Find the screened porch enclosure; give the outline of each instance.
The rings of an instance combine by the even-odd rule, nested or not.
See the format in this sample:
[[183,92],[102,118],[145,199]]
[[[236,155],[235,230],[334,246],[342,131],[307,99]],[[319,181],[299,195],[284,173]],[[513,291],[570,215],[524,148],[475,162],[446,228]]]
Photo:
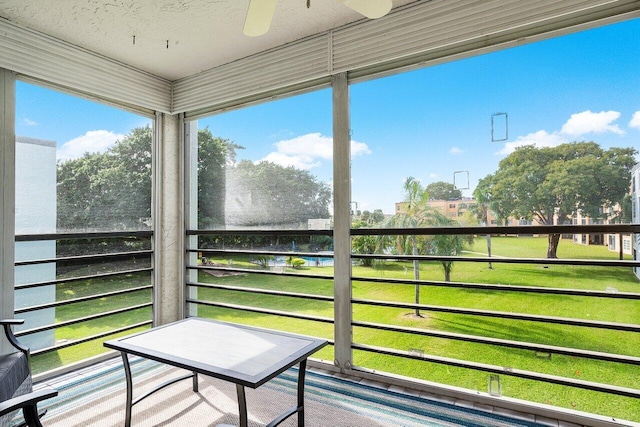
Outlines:
[[[119,62],[8,19],[0,18],[0,129],[3,184],[0,318],[26,318],[16,335],[31,347],[37,382],[115,358],[102,342],[193,315],[323,338],[330,342],[309,364],[319,370],[580,425],[625,425],[640,422],[640,283],[637,276],[638,199],[636,194],[639,114],[630,96],[639,84],[636,58],[639,6],[637,1],[404,2],[382,19],[356,21],[175,79]],[[575,126],[607,119],[601,127],[581,132]],[[524,193],[539,204],[525,212]],[[552,99],[538,87],[543,84],[556,88]],[[604,93],[625,100],[607,105]],[[588,82],[582,71],[599,75]],[[588,50],[579,40],[595,41]]]

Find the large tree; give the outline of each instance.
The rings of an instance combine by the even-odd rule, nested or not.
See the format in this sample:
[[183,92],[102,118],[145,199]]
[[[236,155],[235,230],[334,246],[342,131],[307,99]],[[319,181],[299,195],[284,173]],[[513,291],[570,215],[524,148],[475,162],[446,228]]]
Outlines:
[[508,219],[514,209],[514,199],[507,197],[502,197],[504,188],[503,182],[496,183],[494,175],[490,175],[480,180],[473,193],[478,204],[476,214],[477,218],[488,225],[489,221],[489,211],[491,211],[496,218],[496,222],[500,225],[507,225]]
[[425,190],[428,195],[429,200],[460,200],[462,197],[462,193],[454,184],[442,181],[439,181],[428,184],[425,189]]
[[295,168],[291,166],[286,167],[267,161],[256,163],[244,160],[227,168],[226,175],[227,184],[226,193],[231,199],[226,201],[226,216],[228,225],[276,225],[302,223],[306,223],[308,219],[321,218],[330,218],[329,206],[332,194],[329,185],[320,181],[308,171]]
[[103,153],[85,153],[82,157],[57,163],[57,225],[59,230],[92,230],[135,229],[142,227],[151,216],[151,128],[145,127],[133,129],[131,133],[115,144]]
[[[151,214],[152,129],[147,126],[133,129],[130,133],[114,144],[104,153],[85,153],[82,157],[61,162],[57,165],[57,223],[59,230],[97,230],[136,229],[148,226]],[[242,148],[225,139],[214,137],[208,129],[200,129],[198,133],[198,174],[199,226],[221,223],[224,219],[225,168],[235,159],[235,150]]]
[[[572,142],[549,148],[537,148],[533,146],[519,147],[500,162],[497,171],[480,181],[479,186],[481,193],[488,201],[490,207],[503,219],[509,216],[534,220],[543,225],[563,224],[579,212],[594,219],[606,219],[610,208],[618,205],[622,206],[629,189],[630,172],[635,163],[636,150],[632,148],[612,148],[605,151],[595,142]],[[560,237],[559,233],[550,233],[547,252],[547,258],[557,258],[557,249]]]
[[225,139],[213,136],[208,128],[198,130],[198,228],[203,229],[219,226],[225,224],[226,178],[227,167],[235,162],[236,156],[236,150],[245,148]]
[[[319,181],[307,171],[284,167],[269,163],[236,162],[236,150],[244,148],[226,139],[213,136],[208,129],[199,129],[198,134],[198,228],[205,229],[225,225],[278,225],[305,222],[311,218],[328,218],[331,191],[328,185]],[[87,153],[82,157],[58,163],[57,212],[58,229],[62,231],[101,231],[143,229],[150,226],[151,211],[152,133],[150,126],[133,130],[103,153]],[[237,237],[226,237],[227,244],[230,240],[239,245],[264,245],[271,237]],[[216,236],[200,237],[211,244],[216,242]],[[315,242],[318,247],[324,242]]]

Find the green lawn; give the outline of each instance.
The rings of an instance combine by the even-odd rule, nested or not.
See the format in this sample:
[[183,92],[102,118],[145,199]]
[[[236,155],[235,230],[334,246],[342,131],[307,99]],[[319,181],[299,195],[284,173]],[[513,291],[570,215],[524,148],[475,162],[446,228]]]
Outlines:
[[[420,318],[413,316],[411,310],[354,305],[352,317],[356,320],[584,349],[589,350],[640,356],[640,339],[636,333],[475,316],[423,311]],[[555,355],[544,357],[533,352],[447,339],[423,337],[406,334],[394,334],[358,327],[353,330],[354,342],[535,372],[640,389],[640,377],[636,366]],[[615,299],[452,288],[430,285],[421,289],[422,304],[639,324],[640,314],[639,302]],[[595,290],[614,288],[621,292],[640,292],[640,284],[629,268],[613,268],[493,263],[490,270],[487,263],[457,262],[453,267],[452,280],[464,282]],[[504,396],[545,403],[640,422],[640,401],[501,375]],[[379,355],[355,350],[353,364],[372,369],[486,392],[488,373],[433,363]],[[333,303],[219,290],[199,289],[197,298],[333,318]],[[310,277],[299,278],[274,275],[242,275],[217,278],[201,271],[198,281],[324,295],[333,295],[333,281]],[[334,328],[328,324],[212,307],[199,306],[198,315],[330,338]],[[353,298],[410,303],[414,302],[414,286],[363,281],[353,282]],[[546,254],[546,238],[500,237],[492,239],[492,253],[495,258],[511,256],[541,258]],[[72,339],[149,318],[150,311],[140,310],[107,320],[57,330],[57,339]],[[35,358],[44,370],[81,356],[85,357],[103,351],[100,341]],[[354,277],[413,278],[411,263],[390,262],[376,268],[353,266]],[[602,247],[576,245],[569,241],[561,241],[557,254],[564,258],[617,259],[618,255]],[[149,292],[139,292],[128,297],[128,301],[100,301],[99,311],[149,300]],[[439,263],[420,264],[420,277],[424,280],[443,280],[443,274]],[[88,310],[85,304],[74,304],[57,309],[59,321],[80,316]],[[125,284],[92,283],[92,292],[102,292],[114,286],[132,286],[149,278],[129,277]],[[297,272],[313,275],[332,275],[332,267],[310,267]],[[477,239],[469,255],[486,252],[486,239]],[[333,361],[333,347],[327,347],[316,355],[323,359]],[[243,257],[236,257],[233,265],[258,268]],[[59,298],[72,291],[59,286]]]
[[[151,307],[146,307],[122,313],[87,321],[69,326],[56,329],[56,342],[60,344],[107,332],[127,325],[131,325],[151,319]],[[133,288],[150,284],[150,273],[137,273],[109,278],[100,278],[62,284],[56,286],[56,297],[58,301],[65,301],[76,298]],[[146,303],[151,301],[151,290],[142,290],[117,296],[99,298],[89,302],[73,303],[56,308],[56,322],[64,322],[92,315]],[[106,339],[97,339],[54,352],[50,352],[35,356],[33,360],[33,372],[38,373],[47,371],[61,366],[104,353],[106,350],[101,343]],[[75,273],[81,275],[87,274],[87,271],[80,270]],[[117,334],[107,338],[115,338]]]

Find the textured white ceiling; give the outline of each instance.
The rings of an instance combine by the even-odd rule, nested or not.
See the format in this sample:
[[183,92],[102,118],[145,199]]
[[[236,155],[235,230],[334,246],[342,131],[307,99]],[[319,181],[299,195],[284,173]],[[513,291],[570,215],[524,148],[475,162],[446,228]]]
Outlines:
[[[246,37],[242,31],[249,0],[0,0],[0,16],[18,24],[46,34],[169,80],[176,80],[287,43],[365,18],[335,0],[312,0],[310,9],[306,9],[306,0],[279,0],[269,32],[261,37]],[[394,9],[417,0],[393,0]]]

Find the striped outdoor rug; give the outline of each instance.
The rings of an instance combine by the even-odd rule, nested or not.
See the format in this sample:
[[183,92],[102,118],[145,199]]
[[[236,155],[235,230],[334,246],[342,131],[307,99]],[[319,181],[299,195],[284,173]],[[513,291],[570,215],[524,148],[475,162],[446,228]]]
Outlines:
[[[408,426],[467,426],[471,427],[498,426],[540,426],[535,423],[425,399],[352,382],[313,372],[308,372],[305,387],[305,424],[312,427],[357,426],[375,427]],[[60,381],[47,382],[59,390],[59,396],[47,402],[48,412],[43,421],[44,427],[101,426],[122,426],[124,421],[124,404],[125,396],[124,373],[121,363],[112,363],[102,368]],[[214,426],[218,424],[238,424],[236,390],[233,384],[203,376],[199,376],[199,393],[192,392],[190,380],[177,382],[134,406],[132,426]],[[297,370],[291,369],[256,390],[246,389],[250,426],[264,426],[283,411],[296,404]],[[134,397],[184,372],[142,359],[132,359],[132,370],[134,374]],[[285,421],[281,426],[296,426],[296,416]]]

